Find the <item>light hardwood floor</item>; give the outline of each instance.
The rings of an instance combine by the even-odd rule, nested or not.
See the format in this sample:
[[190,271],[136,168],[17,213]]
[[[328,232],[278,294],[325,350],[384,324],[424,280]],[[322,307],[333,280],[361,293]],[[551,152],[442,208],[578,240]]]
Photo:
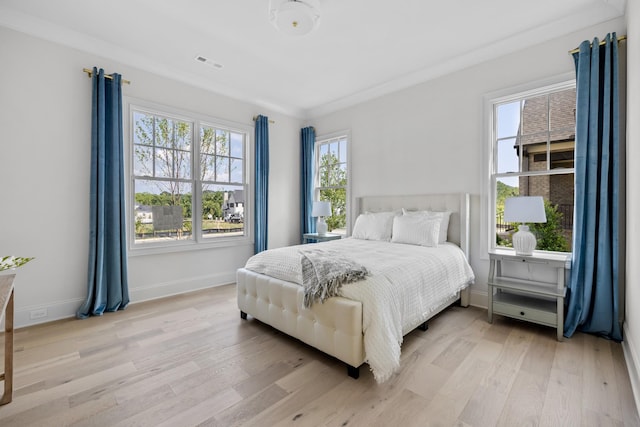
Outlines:
[[491,326],[486,320],[486,309],[452,307],[430,321],[428,331],[413,330],[403,341],[401,371],[385,384],[377,385],[365,364],[358,381],[347,376],[345,365],[252,319],[241,320],[235,302],[235,286],[231,285],[130,306],[124,311],[81,321],[72,319],[16,330],[14,402],[0,408],[0,426],[262,426],[289,425],[304,426],[640,426],[620,345],[606,340],[581,334],[558,344],[554,330],[498,317]]

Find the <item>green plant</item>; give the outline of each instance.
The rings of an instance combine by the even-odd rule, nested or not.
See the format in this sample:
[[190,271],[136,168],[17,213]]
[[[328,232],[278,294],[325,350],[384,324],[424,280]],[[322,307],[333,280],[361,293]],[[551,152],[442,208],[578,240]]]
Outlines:
[[547,222],[543,223],[535,223],[529,224],[530,231],[536,235],[537,243],[537,249],[540,250],[566,252],[570,252],[570,246],[563,234],[561,225],[562,223],[563,214],[557,210],[557,206],[545,199],[545,211]]
[[2,271],[10,269],[14,269],[19,267],[34,259],[33,257],[25,257],[7,256],[3,256],[0,260],[0,271]]

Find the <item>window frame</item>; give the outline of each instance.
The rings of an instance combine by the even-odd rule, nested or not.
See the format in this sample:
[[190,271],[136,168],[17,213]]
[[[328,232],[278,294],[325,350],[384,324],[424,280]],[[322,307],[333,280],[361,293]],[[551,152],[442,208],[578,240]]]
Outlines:
[[[254,185],[251,170],[253,163],[252,130],[251,126],[144,100],[133,98],[125,98],[124,132],[125,156],[125,172],[127,176],[125,182],[128,251],[131,256],[161,253],[181,252],[222,247],[230,247],[251,245],[253,241],[253,210],[252,197]],[[141,178],[134,175],[134,112],[140,112],[192,123],[190,178],[192,205],[192,239],[139,243],[135,243],[135,221],[133,221],[135,201],[135,180]],[[201,158],[200,147],[200,131],[203,126],[242,134],[244,138],[243,155],[243,181],[241,185],[244,192],[244,234],[239,236],[224,236],[212,238],[204,238],[202,234],[202,185],[210,180],[201,180],[199,168]]]
[[[531,176],[545,176],[575,173],[575,168],[548,169],[544,171],[520,171],[516,173],[495,173],[497,157],[497,121],[495,112],[498,105],[569,89],[576,88],[575,73],[567,73],[562,75],[521,86],[490,93],[484,96],[485,149],[483,150],[485,167],[482,179],[483,184],[481,210],[481,228],[485,231],[481,232],[481,243],[487,250],[482,252],[481,259],[489,260],[488,253],[503,246],[497,246],[495,241],[496,229],[496,182],[498,178],[508,176],[512,177]],[[558,253],[569,254],[572,252],[555,252],[542,250],[543,253]],[[548,155],[546,162],[552,161]]]
[[351,147],[351,136],[350,131],[341,131],[328,134],[317,136],[314,146],[314,178],[313,201],[319,200],[320,192],[322,189],[337,188],[342,188],[342,186],[324,187],[320,187],[320,170],[319,166],[320,160],[320,150],[322,145],[326,145],[344,139],[346,143],[346,171],[345,200],[345,232],[344,237],[351,236]]

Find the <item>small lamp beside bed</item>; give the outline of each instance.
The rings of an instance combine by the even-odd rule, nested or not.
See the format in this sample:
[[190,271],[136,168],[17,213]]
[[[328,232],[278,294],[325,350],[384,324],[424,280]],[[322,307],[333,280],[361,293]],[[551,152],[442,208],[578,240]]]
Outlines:
[[520,196],[505,199],[504,212],[504,221],[509,223],[512,222],[521,222],[517,232],[512,235],[512,243],[517,255],[524,256],[531,256],[536,247],[537,242],[534,234],[529,231],[529,227],[524,223],[544,223],[547,221],[544,207],[544,201],[542,197],[538,196]]
[[312,217],[317,217],[317,221],[316,230],[319,236],[323,236],[326,235],[328,228],[324,218],[325,217],[331,216],[331,203],[328,201],[314,201],[312,208]]

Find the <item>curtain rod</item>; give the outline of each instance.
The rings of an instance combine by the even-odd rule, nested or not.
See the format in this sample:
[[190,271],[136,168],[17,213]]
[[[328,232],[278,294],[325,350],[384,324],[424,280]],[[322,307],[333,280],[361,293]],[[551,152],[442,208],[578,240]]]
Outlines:
[[[83,68],[83,72],[87,73],[89,78],[90,77],[91,77],[93,73],[93,71],[92,70],[87,68]],[[124,84],[130,84],[131,82],[127,80],[123,79],[120,81]],[[112,79],[114,78],[110,75],[106,74],[103,76],[108,79]]]
[[[620,42],[627,39],[626,35],[622,35],[622,36],[617,37],[617,41]],[[572,55],[575,53],[579,52],[580,48],[579,47],[569,51],[568,53]],[[600,45],[604,45],[606,42],[607,41],[602,41],[598,44]]]
[[[275,121],[274,120],[270,120],[269,118],[268,122],[272,124],[275,124]],[[258,118],[258,116],[254,116],[253,119],[253,121],[256,121]]]

